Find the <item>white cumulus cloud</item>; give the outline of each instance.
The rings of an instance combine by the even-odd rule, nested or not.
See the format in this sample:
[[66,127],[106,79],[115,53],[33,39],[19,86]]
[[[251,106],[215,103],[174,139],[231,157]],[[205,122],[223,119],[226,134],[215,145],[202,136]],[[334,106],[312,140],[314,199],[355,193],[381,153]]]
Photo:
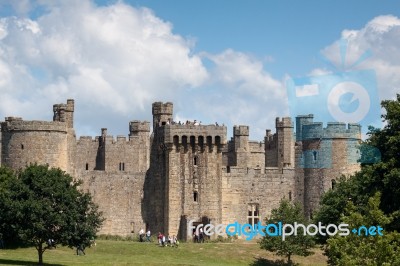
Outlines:
[[[30,19],[24,16],[2,18],[0,22],[0,116],[19,115],[27,119],[49,119],[52,115],[52,103],[63,102],[68,98],[75,98],[78,111],[76,115],[77,127],[91,123],[90,130],[84,130],[90,133],[103,126],[109,126],[118,130],[122,127],[126,129],[129,119],[148,117],[151,102],[157,99],[171,99],[185,88],[198,87],[208,78],[208,74],[199,56],[192,54],[192,41],[173,33],[171,24],[160,19],[148,8],[134,8],[121,2],[106,6],[97,6],[90,1],[69,1],[65,3],[44,2],[45,13],[35,19]],[[18,8],[21,13],[26,13],[22,4]]]
[[[264,68],[263,61],[245,53],[228,49],[218,54],[203,53],[193,54],[194,39],[184,37],[173,32],[173,25],[156,16],[152,10],[145,8],[135,8],[120,1],[106,6],[98,6],[91,1],[47,1],[12,3],[17,15],[0,19],[0,117],[14,115],[29,119],[52,119],[52,104],[65,102],[68,97],[76,100],[75,125],[78,135],[98,134],[101,127],[108,127],[111,134],[128,134],[128,120],[139,119],[151,120],[151,103],[155,101],[172,101],[175,105],[176,118],[198,119],[206,123],[225,123],[231,129],[232,124],[249,124],[254,138],[261,140],[266,128],[274,127],[275,116],[286,115],[285,91],[280,81],[273,78]],[[45,11],[30,19],[29,12],[38,7]],[[205,59],[212,65],[207,69],[204,64]]]
[[[347,49],[345,66],[349,67],[355,63],[361,62],[352,69],[370,69],[374,70],[376,74],[380,99],[393,99],[397,93],[400,93],[400,51],[398,47],[400,46],[400,18],[390,15],[376,17],[370,21],[361,29],[343,30],[341,37],[347,41]],[[335,65],[340,66],[341,60],[339,45],[339,40],[323,49],[323,54],[327,56]],[[370,57],[360,61],[359,60],[365,52],[370,53]]]

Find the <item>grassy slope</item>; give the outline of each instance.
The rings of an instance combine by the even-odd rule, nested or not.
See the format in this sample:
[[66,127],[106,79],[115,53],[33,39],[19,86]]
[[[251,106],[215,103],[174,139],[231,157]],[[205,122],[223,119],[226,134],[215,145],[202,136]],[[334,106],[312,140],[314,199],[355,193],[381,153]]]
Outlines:
[[[86,249],[86,256],[76,256],[76,251],[65,247],[61,247],[51,250],[47,250],[44,254],[44,263],[54,265],[164,265],[272,265],[281,265],[274,262],[282,258],[273,256],[272,254],[260,249],[256,242],[215,243],[194,244],[190,243],[181,244],[179,248],[164,247],[164,248],[159,247],[154,243],[143,243],[124,241],[99,240],[96,247]],[[33,248],[20,248],[18,249],[12,249],[0,250],[0,265],[34,265],[37,261],[37,251]],[[304,265],[326,265],[326,258],[322,255],[320,250],[315,249],[316,254],[306,258],[294,256],[294,261]]]

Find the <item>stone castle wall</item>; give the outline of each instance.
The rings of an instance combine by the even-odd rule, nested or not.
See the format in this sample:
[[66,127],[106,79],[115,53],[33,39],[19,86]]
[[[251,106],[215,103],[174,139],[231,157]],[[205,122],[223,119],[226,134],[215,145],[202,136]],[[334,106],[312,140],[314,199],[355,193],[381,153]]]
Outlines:
[[242,224],[249,222],[249,208],[253,205],[258,206],[258,216],[261,222],[268,215],[270,215],[272,209],[277,208],[281,199],[285,198],[290,200],[294,200],[295,187],[294,184],[294,169],[265,168],[265,173],[261,173],[260,169],[245,169],[237,167],[230,167],[229,171],[223,167],[222,184],[222,224],[228,224],[237,221]]
[[234,126],[233,136],[228,142],[226,127],[216,125],[178,124],[173,121],[173,103],[155,102],[152,107],[153,130],[150,136],[150,122],[134,120],[129,123],[129,136],[108,136],[105,127],[96,138],[84,136],[76,139],[73,127],[74,101],[69,99],[66,104],[53,105],[53,121],[28,121],[11,117],[1,124],[1,164],[17,169],[25,167],[29,163],[47,163],[53,167],[59,167],[83,182],[82,189],[90,192],[106,218],[100,234],[131,235],[141,229],[150,229],[153,233],[164,232],[184,239],[192,233],[187,231],[187,223],[191,220],[206,223],[231,223],[235,221],[242,223],[261,221],[277,206],[282,198],[301,203],[308,217],[316,211],[323,193],[331,188],[337,178],[353,173],[359,169],[357,148],[360,138],[360,126],[355,124],[329,123],[325,129],[321,123],[314,123],[312,115],[296,117],[296,135],[290,118],[276,118],[276,134],[267,129],[264,142],[249,140],[249,127],[245,125]]
[[132,235],[136,236],[140,229],[145,227],[142,214],[143,184],[144,186],[145,173],[125,172],[110,172],[91,170],[89,171],[80,171],[80,178],[83,182],[81,188],[92,195],[94,201],[100,206],[100,210],[106,219],[99,233],[100,234],[107,234],[127,236]]
[[1,122],[2,138],[2,164],[10,167],[14,169],[24,168],[31,163],[40,163],[45,162],[52,166],[67,170],[69,169],[68,142],[68,131],[65,123],[58,122],[36,121],[23,121],[22,118],[8,117],[5,122]]

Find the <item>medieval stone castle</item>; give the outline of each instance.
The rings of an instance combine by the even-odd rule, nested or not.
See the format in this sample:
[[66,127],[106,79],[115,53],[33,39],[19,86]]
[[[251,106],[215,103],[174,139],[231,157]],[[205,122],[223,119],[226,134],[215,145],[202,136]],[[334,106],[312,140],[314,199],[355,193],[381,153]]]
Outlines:
[[324,128],[322,123],[314,122],[313,115],[297,116],[296,121],[296,133],[290,117],[276,118],[276,134],[267,129],[264,141],[249,141],[249,127],[244,125],[234,126],[232,139],[227,140],[227,127],[216,125],[202,125],[173,123],[173,103],[154,102],[152,106],[153,121],[130,121],[129,126],[129,136],[107,136],[107,129],[103,128],[100,136],[76,138],[73,125],[74,109],[74,100],[67,100],[66,104],[53,105],[54,121],[26,121],[18,117],[7,117],[1,124],[1,164],[16,169],[23,168],[31,163],[47,164],[53,167],[59,167],[76,178],[83,180],[82,189],[90,192],[106,218],[100,233],[127,236],[142,229],[149,229],[154,233],[160,231],[186,239],[188,220],[194,220],[205,223],[226,224],[234,222],[255,224],[265,218],[279,203],[282,198],[301,203],[307,217],[311,217],[318,206],[322,194],[333,186],[338,177],[353,173],[359,169],[357,146],[361,138],[361,130],[359,124],[330,123]]

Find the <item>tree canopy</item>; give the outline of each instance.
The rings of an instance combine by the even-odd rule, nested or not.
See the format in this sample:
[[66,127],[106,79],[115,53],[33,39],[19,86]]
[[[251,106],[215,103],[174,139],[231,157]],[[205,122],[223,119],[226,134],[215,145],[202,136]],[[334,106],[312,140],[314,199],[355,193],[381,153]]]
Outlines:
[[[382,234],[369,235],[363,230],[359,230],[359,234],[351,233],[347,236],[341,236],[337,235],[328,239],[325,248],[325,253],[328,257],[328,261],[329,265],[357,266],[358,265],[372,266],[391,265],[400,265],[400,234],[396,232],[388,232],[384,230]],[[365,214],[360,213],[351,201],[346,204],[345,213],[341,218],[342,222],[349,225],[350,230],[364,226],[378,226],[385,228],[394,218],[390,215],[386,215],[379,209],[380,199],[380,191],[368,200],[367,209]]]
[[[370,127],[366,144],[379,150],[380,161],[374,160],[376,153],[371,153],[371,149],[367,149],[365,154],[362,154],[361,170],[347,179],[343,177],[337,185],[323,196],[320,209],[315,217],[315,221],[319,221],[325,224],[337,224],[344,222],[355,228],[361,225],[368,226],[380,225],[384,231],[383,236],[360,236],[351,234],[345,237],[336,236],[321,240],[326,241],[325,251],[331,265],[400,265],[400,236],[398,232],[400,228],[400,100],[400,93],[395,99],[382,101],[382,106],[386,111],[382,116],[385,126],[381,129]],[[372,156],[372,160],[368,160]]]
[[3,168],[0,171],[0,178],[2,172],[7,174],[8,178],[2,178],[8,182],[1,181],[0,189],[0,198],[3,198],[7,204],[0,204],[1,212],[6,211],[7,217],[3,219],[0,230],[4,232],[8,230],[15,232],[21,240],[35,246],[38,252],[39,264],[43,264],[43,254],[45,250],[49,248],[46,244],[51,239],[57,244],[65,245],[72,248],[78,245],[88,245],[90,240],[94,238],[103,221],[101,214],[98,210],[98,207],[93,203],[90,195],[79,190],[80,182],[74,180],[72,177],[61,170],[42,165],[31,165],[15,175],[9,171]]
[[[275,253],[280,256],[284,256],[287,258],[289,266],[292,262],[291,259],[292,255],[308,256],[312,254],[310,250],[314,245],[313,241],[311,237],[303,234],[301,230],[299,230],[299,234],[295,235],[287,236],[284,241],[280,236],[271,236],[267,234],[263,238],[260,243],[261,248]],[[266,218],[266,224],[277,224],[280,222],[283,224],[294,224],[295,222],[307,225],[301,206],[297,204],[293,204],[289,201],[285,199],[282,199],[278,208],[272,210],[270,218]]]
[[369,198],[380,192],[380,209],[386,214],[394,214],[392,220],[386,227],[391,230],[400,230],[400,219],[398,214],[400,211],[400,115],[400,93],[395,100],[388,100],[382,101],[382,106],[386,112],[382,116],[385,126],[381,129],[370,127],[369,129],[368,138],[365,142],[368,146],[376,148],[380,153],[381,161],[369,163],[369,160],[364,157],[372,154],[363,155],[361,170],[348,179],[342,178],[340,182],[336,185],[334,189],[326,193],[322,199],[320,210],[315,217],[315,221],[320,221],[326,224],[331,223],[338,223],[340,220],[340,215],[344,213],[347,201],[351,201],[361,213],[366,213]]

